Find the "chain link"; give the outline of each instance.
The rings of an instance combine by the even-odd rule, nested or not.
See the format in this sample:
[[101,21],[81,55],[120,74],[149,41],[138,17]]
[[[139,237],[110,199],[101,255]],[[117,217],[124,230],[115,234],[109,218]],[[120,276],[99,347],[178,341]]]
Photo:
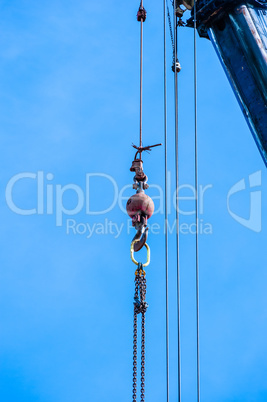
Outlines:
[[145,315],[148,305],[145,300],[146,296],[146,283],[145,272],[142,264],[138,264],[138,268],[136,272],[135,279],[134,309],[133,339],[133,402],[136,402],[137,394],[137,315],[141,313],[142,317],[142,325],[141,348],[141,402],[145,402]]
[[[173,51],[174,53],[174,42],[173,33],[171,19],[170,12],[168,4],[168,0],[166,0],[167,10],[168,23],[169,25],[170,35]],[[172,1],[172,5],[174,8],[174,4]],[[174,11],[175,13],[175,10]]]
[[[136,402],[137,392],[137,312],[135,306],[135,302],[134,305],[134,315],[133,334],[133,402]],[[138,300],[139,279],[139,278],[140,277],[136,275],[135,280],[135,289],[134,300]]]
[[142,336],[141,355],[141,402],[144,402],[145,400],[145,313],[142,313]]
[[134,313],[134,332],[133,351],[133,402],[136,402],[136,396],[137,378],[137,315],[138,314]]

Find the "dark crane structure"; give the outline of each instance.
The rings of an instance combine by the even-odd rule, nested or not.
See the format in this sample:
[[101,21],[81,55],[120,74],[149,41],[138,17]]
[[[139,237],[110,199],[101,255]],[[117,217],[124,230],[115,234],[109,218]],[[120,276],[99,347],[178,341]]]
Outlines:
[[[255,141],[267,167],[267,0],[199,0],[196,2],[193,0],[178,0],[178,6],[184,4],[187,9],[192,9],[196,6],[196,23],[199,35],[202,37],[210,39],[220,60],[247,121]],[[187,22],[187,26],[193,27],[194,23],[194,12],[192,11],[192,16]]]

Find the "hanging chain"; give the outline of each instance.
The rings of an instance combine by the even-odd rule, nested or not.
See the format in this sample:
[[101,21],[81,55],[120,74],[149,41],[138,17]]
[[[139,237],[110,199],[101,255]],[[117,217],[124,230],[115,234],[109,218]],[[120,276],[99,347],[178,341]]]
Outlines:
[[[174,55],[175,51],[174,42],[172,26],[170,12],[168,4],[168,0],[166,0],[167,12],[168,21],[170,33],[171,43],[172,43],[173,55],[173,62],[174,64],[175,57]],[[172,7],[174,3],[172,1]]]
[[[137,382],[137,312],[134,306],[134,315],[133,334],[133,402],[136,402]],[[135,281],[135,292],[134,301],[137,297],[138,300],[139,277],[136,276]]]
[[135,283],[134,306],[134,313],[133,336],[133,402],[136,402],[137,394],[137,315],[141,313],[142,315],[142,324],[141,347],[141,402],[145,402],[145,315],[148,305],[145,300],[146,296],[146,283],[145,272],[143,269],[143,264],[139,264],[135,274]]
[[[142,311],[142,336],[141,355],[141,402],[144,402],[145,400],[145,312],[147,308],[147,305],[144,301],[145,305],[145,311]],[[145,300],[146,288],[146,281],[145,277],[143,277],[142,290],[143,297]]]

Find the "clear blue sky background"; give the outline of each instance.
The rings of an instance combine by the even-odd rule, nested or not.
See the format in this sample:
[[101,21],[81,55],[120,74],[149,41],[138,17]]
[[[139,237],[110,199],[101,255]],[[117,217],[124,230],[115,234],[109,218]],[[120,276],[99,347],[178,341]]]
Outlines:
[[[127,232],[127,216],[116,203],[110,212],[94,216],[83,211],[63,218],[62,226],[56,226],[56,214],[19,215],[11,211],[5,200],[5,189],[11,177],[22,172],[53,174],[53,180],[45,180],[44,196],[49,182],[55,196],[56,185],[77,184],[85,194],[85,175],[91,173],[111,175],[120,190],[133,181],[129,169],[134,154],[130,144],[138,142],[139,91],[139,26],[136,21],[137,1],[50,1],[14,0],[0,2],[0,183],[1,187],[0,366],[0,399],[4,402],[123,402],[131,400],[132,378],[132,314],[134,267],[129,258],[129,250],[134,231]],[[203,222],[212,225],[212,235],[200,235],[200,315],[201,395],[204,402],[241,401],[267,401],[267,343],[266,204],[266,169],[223,71],[210,42],[199,38],[198,43],[199,157],[199,180],[201,185],[213,185],[205,194]],[[153,260],[147,271],[149,309],[147,313],[147,401],[160,402],[166,400],[165,364],[165,311],[163,214],[156,213],[149,224],[160,224],[159,233],[148,236]],[[163,141],[163,48],[162,1],[144,3],[149,14],[145,27],[144,59],[144,145]],[[194,236],[184,233],[181,237],[181,258],[182,394],[184,402],[196,401],[196,364]],[[181,29],[179,39],[179,56],[183,69],[179,76],[180,184],[194,184],[193,81],[193,38],[191,29]],[[245,178],[247,189],[233,196],[230,203],[233,213],[248,219],[250,202],[249,175],[262,171],[262,231],[255,232],[243,226],[231,217],[227,210],[227,194],[234,184]],[[175,234],[170,235],[170,401],[177,401]],[[99,211],[110,207],[114,197],[114,187],[107,178],[96,176],[89,182],[90,211]],[[169,169],[172,173],[171,194],[174,190],[173,75],[171,71],[171,48],[168,36],[168,83]],[[13,200],[21,208],[35,208],[37,201],[36,179],[23,179],[14,185]],[[164,153],[162,147],[143,157],[150,184],[164,185]],[[89,239],[86,234],[67,233],[67,219],[99,229]],[[106,234],[99,233],[106,220],[122,227],[122,233],[117,237],[108,230]],[[64,208],[74,208],[78,200],[73,190],[64,194]],[[193,211],[193,201],[180,201],[183,211]],[[182,215],[181,222],[190,225],[195,217],[191,215]],[[152,187],[147,194],[158,195],[157,189]],[[170,212],[170,224],[175,218],[173,206]],[[123,195],[133,194],[129,188]],[[158,210],[160,200],[154,200]]]

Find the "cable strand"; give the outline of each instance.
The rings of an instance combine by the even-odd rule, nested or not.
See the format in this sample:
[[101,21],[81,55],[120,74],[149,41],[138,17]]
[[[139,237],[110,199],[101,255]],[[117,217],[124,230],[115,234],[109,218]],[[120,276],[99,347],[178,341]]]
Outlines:
[[[181,402],[181,362],[180,329],[180,261],[179,254],[180,250],[179,243],[179,200],[178,196],[179,182],[179,151],[178,153],[179,145],[178,118],[178,73],[175,67],[174,72],[174,83],[175,105],[175,154],[176,188],[176,250],[177,290],[177,346],[178,354],[177,358],[178,366],[178,402]],[[178,46],[177,18],[174,11],[174,60],[177,60]],[[176,9],[176,1],[174,1],[174,6]]]
[[200,402],[200,363],[199,340],[199,249],[198,226],[198,141],[197,118],[197,17],[196,12],[197,4],[197,0],[195,0],[194,11],[194,111],[195,133],[195,206],[196,232],[195,243],[196,255],[196,316],[197,338],[197,401]]
[[[143,20],[141,19],[140,25],[141,23],[140,32],[140,137],[139,141],[140,143],[140,147],[142,147],[142,106],[143,80]],[[143,1],[141,1],[141,7],[143,7]]]
[[167,402],[169,402],[169,323],[168,300],[168,195],[167,188],[168,184],[167,159],[167,86],[166,63],[166,2],[167,1],[163,0],[164,20],[163,27],[164,25],[164,148],[165,178],[165,267],[166,303],[166,398]]

